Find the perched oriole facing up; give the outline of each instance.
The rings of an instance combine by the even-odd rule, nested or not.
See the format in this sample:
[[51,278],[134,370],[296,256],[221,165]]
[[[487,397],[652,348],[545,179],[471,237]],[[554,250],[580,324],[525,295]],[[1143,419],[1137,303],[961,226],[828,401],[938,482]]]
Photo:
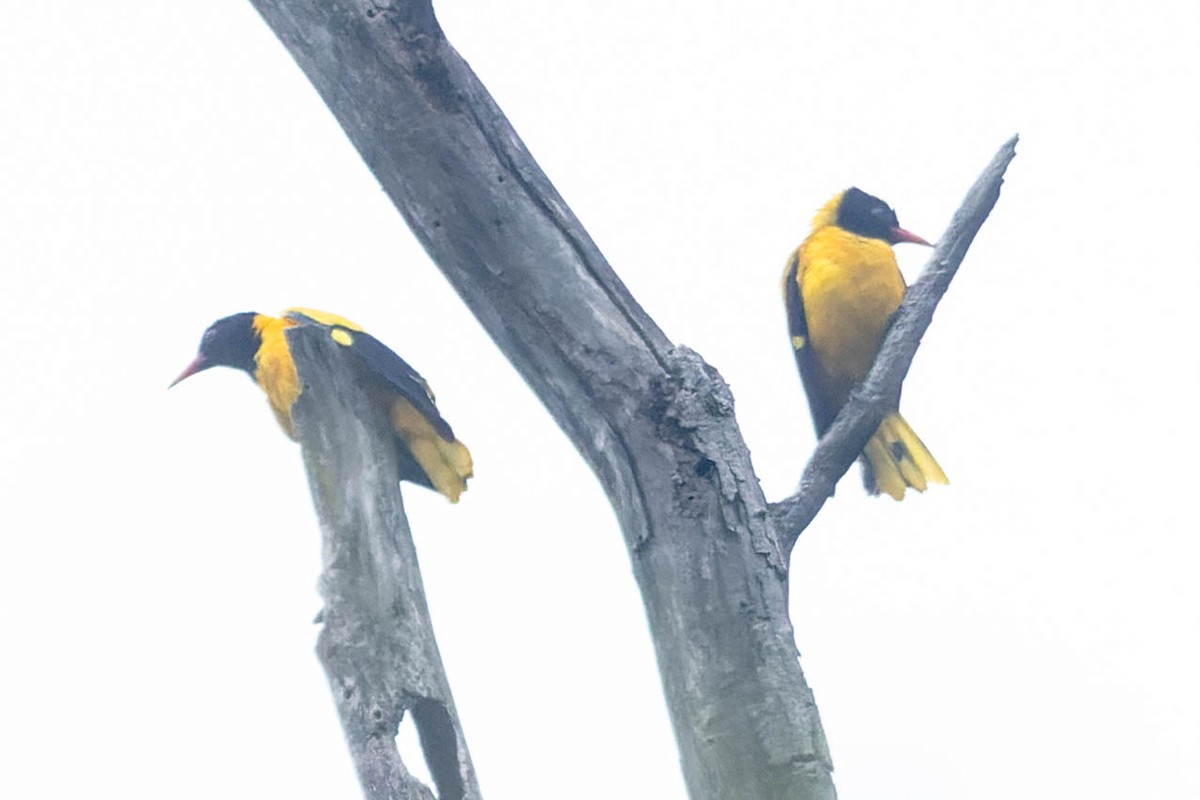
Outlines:
[[297,325],[318,325],[328,330],[332,339],[358,358],[379,383],[396,437],[401,478],[434,489],[456,503],[473,471],[471,453],[455,437],[449,424],[441,417],[428,384],[410,365],[356,324],[335,315],[310,309],[292,308],[277,318],[246,311],[215,321],[204,333],[197,356],[170,386],[212,366],[226,366],[244,370],[261,386],[285,434],[296,439],[290,410],[301,393],[301,385],[284,330]]
[[[930,246],[925,240],[899,227],[895,213],[886,203],[853,187],[832,198],[814,217],[811,234],[793,253],[784,275],[784,296],[792,345],[818,437],[830,427],[855,386],[865,379],[873,364],[893,315],[907,290],[891,246],[904,241]],[[929,482],[948,483],[943,470],[896,409],[886,416],[862,453],[864,484],[872,495],[884,491],[896,500],[902,500],[907,486],[923,492]]]

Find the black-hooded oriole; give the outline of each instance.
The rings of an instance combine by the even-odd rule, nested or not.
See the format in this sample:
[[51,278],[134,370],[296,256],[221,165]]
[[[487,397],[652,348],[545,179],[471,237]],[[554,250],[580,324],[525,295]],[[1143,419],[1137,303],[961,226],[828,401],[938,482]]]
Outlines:
[[456,503],[473,472],[472,457],[437,410],[433,393],[426,382],[409,364],[359,326],[339,316],[311,309],[291,308],[278,318],[251,312],[235,314],[216,321],[204,332],[197,356],[170,385],[213,366],[225,366],[245,370],[265,392],[270,405],[286,435],[296,439],[290,410],[302,392],[299,378],[284,331],[295,325],[318,325],[328,330],[332,339],[362,361],[368,372],[377,378],[396,437],[397,451],[402,479],[434,489]]
[[[901,241],[929,245],[924,239],[900,227],[894,210],[881,200],[853,187],[832,198],[814,217],[811,233],[790,257],[784,276],[783,287],[791,342],[818,437],[824,434],[848,399],[853,388],[865,378],[873,364],[894,313],[904,297],[906,286],[891,246]],[[948,483],[945,473],[897,409],[886,416],[862,453],[864,484],[873,495],[882,491],[900,501],[908,486],[923,492],[929,482]]]

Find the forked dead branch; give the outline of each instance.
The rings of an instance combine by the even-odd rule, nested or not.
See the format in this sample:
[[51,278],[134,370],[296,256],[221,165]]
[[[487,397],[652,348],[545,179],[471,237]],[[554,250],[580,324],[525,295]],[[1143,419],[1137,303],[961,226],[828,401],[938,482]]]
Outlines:
[[[860,451],[889,396],[896,393],[935,304],[996,195],[1015,141],[1006,145],[935,252],[932,270],[910,290],[875,370],[819,446],[795,496],[772,508],[763,497],[724,382],[695,352],[674,345],[629,293],[466,63],[447,42],[426,0],[360,4],[251,0],[321,95],[432,259],[591,465],[616,511],[643,599],[689,792],[694,800],[743,797],[833,799],[832,764],[817,710],[800,666],[787,606],[788,557],[792,545]],[[371,740],[370,718],[339,705],[357,759],[366,751],[356,741],[386,746],[386,734]],[[421,796],[373,793],[367,779],[379,772],[359,765],[369,797]],[[373,623],[361,619],[353,629],[367,636]],[[347,574],[326,574],[328,585]],[[353,649],[371,659],[371,647]]]

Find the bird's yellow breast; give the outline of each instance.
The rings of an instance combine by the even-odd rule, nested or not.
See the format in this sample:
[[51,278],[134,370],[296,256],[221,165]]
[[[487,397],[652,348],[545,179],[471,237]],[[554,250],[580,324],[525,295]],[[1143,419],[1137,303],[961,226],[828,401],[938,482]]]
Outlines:
[[844,404],[851,390],[869,373],[892,315],[903,299],[905,285],[890,245],[885,241],[858,236],[835,226],[826,226],[814,232],[800,248],[800,286],[809,339],[819,369],[824,374],[831,399],[838,405]]
[[255,379],[267,396],[270,405],[285,433],[292,439],[296,438],[290,411],[301,392],[299,376],[284,333],[286,329],[298,324],[296,320],[259,315],[254,319],[254,328],[262,340],[255,357],[256,365]]

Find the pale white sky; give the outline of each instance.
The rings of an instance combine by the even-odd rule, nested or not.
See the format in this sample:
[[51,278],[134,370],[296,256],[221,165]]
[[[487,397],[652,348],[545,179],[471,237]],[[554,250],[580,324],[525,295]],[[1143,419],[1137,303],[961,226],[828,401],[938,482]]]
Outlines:
[[[851,183],[890,201],[906,228],[933,239],[994,150],[1015,131],[1023,138],[1002,197],[931,327],[905,390],[903,409],[953,481],[902,504],[863,496],[854,472],[795,549],[792,608],[802,660],[826,724],[840,797],[950,800],[1022,797],[1200,797],[1200,683],[1195,404],[1200,375],[1195,339],[1197,124],[1199,6],[1193,2],[1096,3],[760,3],[734,13],[726,3],[439,2],[441,21],[633,292],[674,339],[700,351],[728,379],[768,497],[789,493],[813,444],[808,414],[787,345],[778,276],[816,207]],[[307,82],[246,1],[180,5],[138,0],[121,4],[11,4],[0,27],[0,187],[0,375],[0,489],[4,521],[0,558],[0,797],[356,796],[356,783],[313,647],[320,545],[300,459],[245,376],[215,371],[166,393],[209,321],[229,313],[308,304],[362,322],[424,373],[477,464],[477,477],[459,507],[418,488],[404,490],[440,641],[486,798],[615,797],[680,798],[684,795],[640,602],[611,512],[575,452],[430,264]],[[900,249],[911,278],[924,251]]]

